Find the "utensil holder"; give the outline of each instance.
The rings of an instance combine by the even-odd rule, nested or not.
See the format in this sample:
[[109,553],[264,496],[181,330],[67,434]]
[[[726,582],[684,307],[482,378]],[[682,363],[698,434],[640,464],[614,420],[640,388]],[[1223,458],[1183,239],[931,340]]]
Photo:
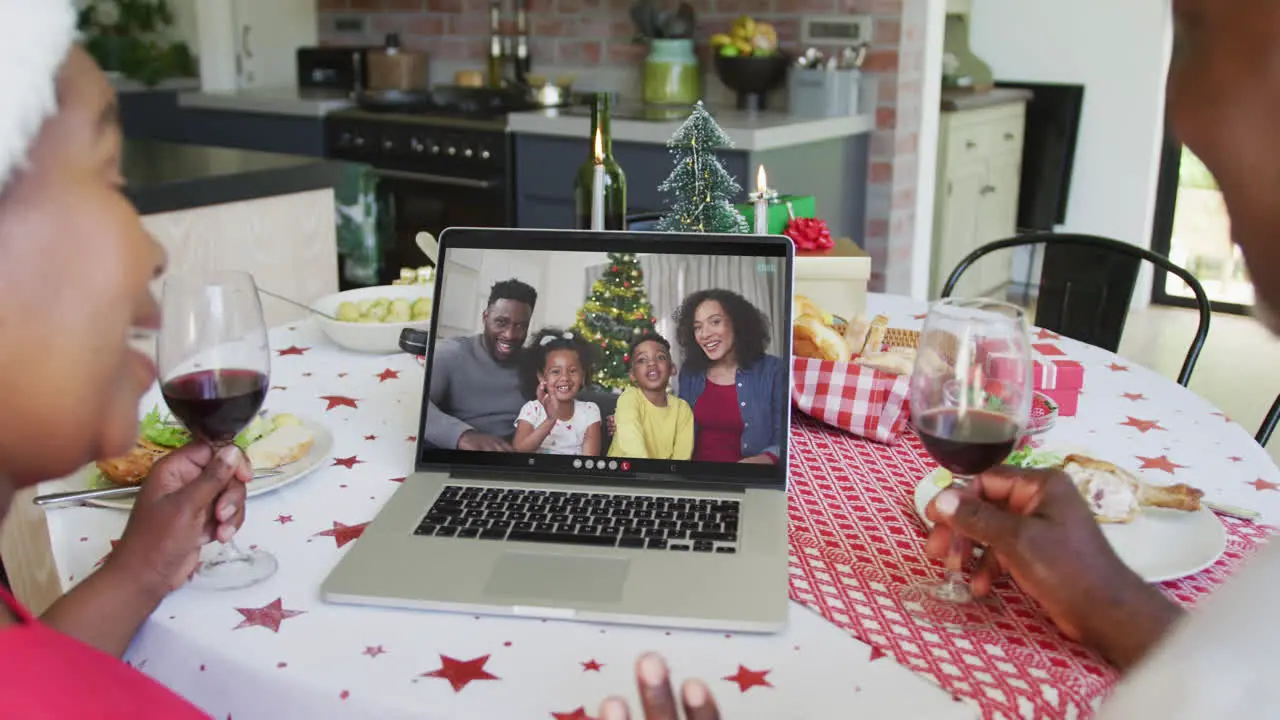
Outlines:
[[855,69],[819,69],[797,68],[788,75],[788,92],[790,113],[805,117],[843,117],[857,114],[859,107],[859,94],[862,81],[862,72]]

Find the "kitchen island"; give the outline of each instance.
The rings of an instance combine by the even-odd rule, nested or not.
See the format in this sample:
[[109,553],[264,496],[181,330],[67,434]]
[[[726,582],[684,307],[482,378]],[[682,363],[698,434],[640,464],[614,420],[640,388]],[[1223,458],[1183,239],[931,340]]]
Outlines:
[[[306,303],[338,290],[334,189],[341,176],[340,164],[308,157],[142,140],[125,140],[123,170],[126,183],[125,193],[142,215],[145,228],[166,248],[170,271],[217,269],[240,270],[252,273],[261,287]],[[295,307],[264,297],[264,310],[269,326],[289,322],[305,314]]]
[[[770,186],[786,194],[815,196],[818,216],[827,220],[834,236],[849,237],[862,246],[869,162],[869,139],[876,122],[871,114],[829,118],[812,118],[774,111],[754,112],[712,107],[710,111],[735,146],[717,153],[728,172],[744,187],[738,202],[745,202],[747,193],[755,190],[756,166],[765,165]],[[563,108],[509,114],[508,131],[513,134],[516,157],[515,187],[517,224],[522,227],[574,227],[573,175],[589,155],[590,118],[583,108]],[[672,158],[665,144],[687,116],[687,112],[655,113],[620,104],[610,119],[614,155],[627,174],[628,214],[662,211],[671,201],[656,189],[672,170]]]

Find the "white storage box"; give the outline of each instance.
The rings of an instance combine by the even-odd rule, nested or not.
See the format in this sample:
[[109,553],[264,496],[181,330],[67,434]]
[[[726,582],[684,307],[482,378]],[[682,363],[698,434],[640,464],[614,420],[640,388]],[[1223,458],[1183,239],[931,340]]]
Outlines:
[[849,238],[838,238],[833,249],[820,253],[797,253],[795,264],[795,293],[809,298],[825,311],[849,319],[865,313],[867,288],[871,272],[870,257]]

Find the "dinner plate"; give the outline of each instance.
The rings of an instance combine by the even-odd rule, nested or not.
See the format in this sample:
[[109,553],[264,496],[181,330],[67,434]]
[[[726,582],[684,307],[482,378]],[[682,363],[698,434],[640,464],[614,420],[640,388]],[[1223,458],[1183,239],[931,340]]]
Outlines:
[[[305,418],[301,418],[302,425],[313,433],[314,441],[308,453],[295,462],[279,467],[281,474],[252,481],[247,484],[247,496],[252,497],[275,490],[292,483],[321,467],[332,451],[334,442],[331,432],[324,426]],[[89,499],[84,503],[101,507],[125,510],[131,510],[135,498],[131,496],[123,498]],[[85,489],[95,489],[116,487],[103,477],[96,467],[91,465],[86,468],[83,474],[86,484]]]
[[[1220,520],[1209,509],[1202,507],[1197,512],[1188,512],[1158,508],[1144,508],[1138,518],[1127,524],[1100,524],[1102,531],[1122,561],[1147,582],[1155,583],[1192,575],[1210,566],[1220,558],[1226,548],[1226,532]],[[925,515],[925,508],[942,489],[935,481],[940,469],[926,476],[917,484],[914,494],[915,511],[928,528],[933,524]]]

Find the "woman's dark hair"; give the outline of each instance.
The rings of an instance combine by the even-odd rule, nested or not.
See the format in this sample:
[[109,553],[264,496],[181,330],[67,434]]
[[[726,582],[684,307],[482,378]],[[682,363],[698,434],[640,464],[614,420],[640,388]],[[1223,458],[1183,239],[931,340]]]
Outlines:
[[708,359],[696,340],[694,332],[694,316],[697,309],[704,302],[714,300],[722,306],[733,328],[735,354],[740,367],[751,367],[763,356],[770,341],[769,321],[763,313],[741,295],[724,289],[707,289],[688,295],[673,316],[677,326],[677,341],[683,351],[683,362],[685,371],[704,372],[709,365]]
[[583,388],[590,386],[596,362],[596,351],[595,346],[587,342],[575,333],[557,328],[544,328],[531,336],[527,346],[520,354],[520,365],[519,372],[522,392],[527,399],[536,399],[539,382],[537,375],[544,370],[550,353],[557,350],[572,350],[577,352],[583,371]]

